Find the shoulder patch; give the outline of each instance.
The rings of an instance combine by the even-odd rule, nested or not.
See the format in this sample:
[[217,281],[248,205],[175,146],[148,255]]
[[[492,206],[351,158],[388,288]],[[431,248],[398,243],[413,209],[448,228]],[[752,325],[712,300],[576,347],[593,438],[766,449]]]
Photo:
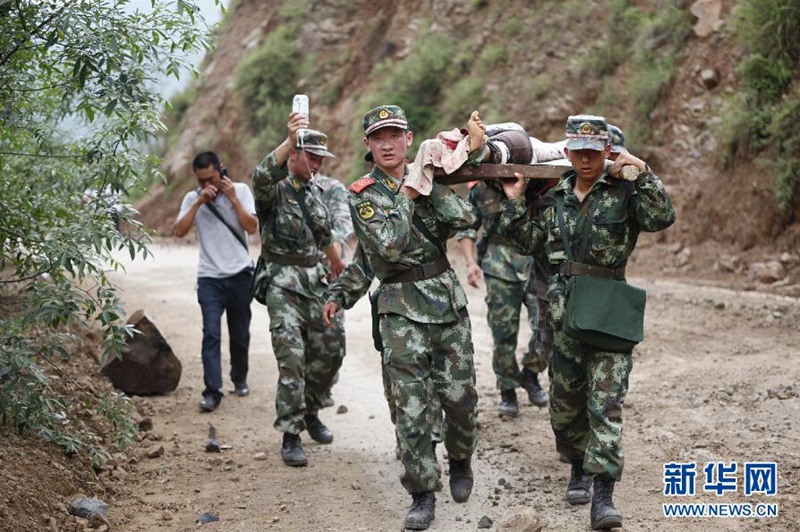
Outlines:
[[349,188],[350,191],[356,194],[358,194],[366,188],[371,185],[375,183],[375,179],[371,177],[367,176],[352,183]]
[[375,216],[375,209],[370,201],[363,201],[357,204],[356,204],[355,208],[360,218],[364,220],[368,220]]

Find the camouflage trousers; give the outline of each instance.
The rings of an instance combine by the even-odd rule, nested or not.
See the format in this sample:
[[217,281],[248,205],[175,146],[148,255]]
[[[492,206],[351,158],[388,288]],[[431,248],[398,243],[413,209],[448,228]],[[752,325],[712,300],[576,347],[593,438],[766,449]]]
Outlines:
[[396,314],[381,314],[380,329],[384,344],[383,361],[396,408],[396,434],[400,449],[404,472],[401,476],[402,485],[410,493],[420,493],[435,490],[438,480],[432,446],[433,418],[432,410],[442,410],[445,416],[444,444],[450,458],[460,460],[471,457],[477,445],[477,399],[470,320],[465,308],[461,311],[458,322],[443,324],[418,323]]
[[[431,417],[430,421],[432,428],[432,441],[438,443],[442,442],[444,433],[444,421],[441,406],[439,403],[438,395],[434,393],[433,382],[430,378],[428,381],[429,387],[429,395],[432,407],[427,410]],[[384,391],[384,395],[388,405],[392,424],[396,426],[397,420],[397,411],[394,397],[392,391],[386,364],[382,362],[382,376]]]
[[520,367],[517,361],[516,354],[522,304],[526,307],[532,334],[526,351],[522,358],[521,365],[536,374],[544,371],[547,367],[549,348],[539,347],[545,332],[537,334],[537,328],[541,322],[540,317],[539,301],[535,294],[526,291],[525,283],[506,281],[485,274],[484,278],[486,286],[487,321],[493,337],[493,351],[492,366],[495,374],[498,389],[503,390],[513,389],[521,386]]
[[[532,324],[533,336],[535,340],[536,358],[540,364],[549,364],[553,343],[553,329],[549,315],[550,304],[547,293],[550,274],[550,268],[546,256],[534,254],[530,275],[526,287],[527,297],[535,299],[536,311]],[[528,308],[534,303],[528,302]]]
[[343,329],[326,328],[321,318],[323,303],[322,298],[309,298],[271,284],[267,291],[266,301],[270,319],[270,329],[273,350],[277,361],[279,374],[275,404],[276,412],[275,429],[297,435],[305,429],[303,415],[308,414],[317,414],[342,363],[344,336]]
[[[329,339],[326,345],[328,345],[332,356],[339,361],[337,366],[341,367],[343,360],[346,355],[345,316],[345,310],[341,309],[331,318],[331,325],[326,335]],[[327,398],[331,396],[332,388],[338,381],[339,373],[337,369],[331,380],[330,384],[323,397]]]
[[554,347],[549,369],[550,383],[550,401],[549,414],[556,441],[557,451],[571,460],[583,460],[584,470],[590,474],[606,473],[616,480],[620,481],[624,463],[621,438],[623,426],[622,416],[623,404],[628,388],[628,380],[633,364],[631,354],[603,352],[569,337],[557,328],[554,335]]

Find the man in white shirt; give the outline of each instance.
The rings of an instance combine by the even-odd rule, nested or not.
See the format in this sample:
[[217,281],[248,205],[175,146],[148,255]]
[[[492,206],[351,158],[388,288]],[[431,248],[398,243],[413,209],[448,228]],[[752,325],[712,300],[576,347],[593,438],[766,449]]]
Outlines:
[[234,183],[228,178],[226,169],[222,168],[218,154],[204,151],[196,156],[192,166],[200,188],[185,194],[173,233],[182,238],[196,224],[200,248],[198,266],[197,295],[203,318],[203,336],[201,353],[204,370],[204,385],[203,398],[199,405],[201,411],[211,412],[219,406],[222,396],[221,339],[221,317],[226,312],[230,343],[231,373],[236,395],[245,396],[250,392],[247,383],[251,312],[250,284],[253,269],[247,246],[247,235],[255,233],[258,229],[254,198],[248,186],[243,183]]

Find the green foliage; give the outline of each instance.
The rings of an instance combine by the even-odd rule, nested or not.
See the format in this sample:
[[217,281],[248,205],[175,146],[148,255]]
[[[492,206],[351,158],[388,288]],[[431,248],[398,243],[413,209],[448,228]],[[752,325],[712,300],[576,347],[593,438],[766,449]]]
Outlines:
[[[431,31],[422,33],[414,42],[407,56],[402,61],[386,60],[375,66],[373,77],[379,81],[375,91],[362,94],[358,107],[364,112],[378,105],[385,104],[395,104],[403,108],[406,113],[410,128],[414,131],[414,143],[412,153],[422,140],[432,135],[440,120],[437,107],[442,97],[442,90],[452,78],[451,66],[457,53],[457,48],[449,37]],[[354,146],[364,136],[359,122],[358,128],[353,130]],[[362,172],[362,161],[356,159],[352,172],[354,176]]]
[[[251,111],[248,115],[248,126],[256,135],[253,141],[253,147],[275,147],[285,138],[287,118],[291,109],[292,96],[298,91],[300,78],[313,76],[313,59],[309,58],[305,60],[293,41],[298,30],[295,24],[284,24],[268,35],[262,43],[242,61],[237,66],[234,78],[234,87],[244,100],[245,107]],[[313,104],[311,110],[313,120]]]
[[[208,47],[193,1],[152,2],[150,11],[128,11],[126,0],[83,2],[0,2],[0,102],[0,188],[0,295],[11,289],[20,294],[17,312],[0,316],[0,368],[8,369],[9,380],[0,389],[0,416],[20,431],[30,430],[65,447],[69,452],[84,452],[95,458],[103,453],[100,438],[90,429],[78,430],[72,420],[71,397],[60,397],[50,384],[42,365],[59,369],[57,357],[68,356],[65,340],[73,327],[98,323],[103,330],[104,356],[117,356],[132,329],[123,323],[124,310],[107,273],[120,270],[119,253],[146,258],[148,237],[133,218],[135,211],[124,201],[128,191],[156,175],[156,161],[144,152],[144,145],[165,128],[159,117],[165,102],[154,90],[161,75],[178,76],[190,67],[185,62],[188,53]],[[116,444],[126,444],[133,435],[125,400],[97,397],[104,417],[117,431]],[[111,218],[118,215],[126,229],[118,233]]]
[[671,1],[661,0],[652,13],[645,12],[628,0],[612,0],[608,20],[609,45],[588,51],[581,60],[581,77],[595,77],[603,80],[598,103],[602,108],[614,108],[619,105],[614,76],[618,68],[625,63],[629,68],[628,95],[634,111],[631,125],[626,127],[627,142],[632,146],[644,142],[649,138],[651,127],[650,114],[673,80],[683,44],[691,32],[691,20],[687,10],[676,7]]
[[386,61],[376,67],[374,75],[380,81],[376,95],[371,98],[368,108],[383,103],[391,102],[402,107],[405,111],[411,127],[420,139],[432,133],[437,120],[437,106],[443,86],[446,86],[447,74],[456,51],[455,44],[446,36],[432,32],[424,32],[416,39],[408,55],[402,62]]
[[477,77],[467,76],[456,81],[453,85],[449,87],[439,108],[441,128],[446,129],[465,123],[468,117],[468,113],[477,108],[480,101],[483,95],[484,87],[483,80]]
[[784,212],[788,212],[792,206],[800,177],[800,134],[797,130],[797,124],[800,124],[800,91],[795,91],[776,106],[774,114],[768,130],[769,136],[773,140],[776,165],[774,177],[775,192],[779,207]]
[[721,139],[727,151],[722,161],[730,165],[739,156],[752,156],[763,150],[765,158],[771,159],[776,198],[781,211],[786,212],[792,207],[797,189],[800,160],[797,149],[800,145],[800,131],[795,127],[798,119],[798,94],[793,85],[800,63],[800,41],[796,38],[800,31],[800,7],[795,0],[739,0],[734,21],[737,39],[749,52],[737,69],[744,82],[744,92],[729,100],[721,128]]

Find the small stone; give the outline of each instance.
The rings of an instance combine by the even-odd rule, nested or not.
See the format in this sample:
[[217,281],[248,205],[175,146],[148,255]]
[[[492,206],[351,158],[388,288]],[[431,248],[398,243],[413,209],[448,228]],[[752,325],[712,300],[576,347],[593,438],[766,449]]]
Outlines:
[[205,524],[211,522],[216,522],[220,520],[218,514],[210,513],[205,513],[196,518],[196,523]]
[[488,529],[492,527],[493,523],[492,518],[491,520],[488,516],[484,515],[479,521],[478,526],[479,529]]
[[336,413],[339,414],[344,414],[348,412],[348,408],[344,405],[341,405],[337,408]]
[[147,457],[152,459],[157,458],[163,456],[165,451],[163,445],[159,445],[159,446],[151,448],[147,453]]
[[107,518],[101,514],[97,513],[89,517],[89,526],[92,528],[97,529],[105,525],[107,526],[109,524]]
[[353,481],[351,485],[352,489],[355,490],[361,490],[361,486],[359,482],[357,481]]
[[700,73],[700,80],[703,86],[708,90],[712,90],[718,86],[719,82],[719,74],[717,70],[713,68],[705,68]]
[[69,513],[80,518],[87,518],[94,514],[98,513],[107,518],[108,512],[108,505],[101,500],[92,498],[79,497],[79,498],[74,499],[70,505]]
[[267,460],[267,454],[264,452],[259,452],[254,455],[254,460],[258,461],[262,461]]
[[173,516],[170,512],[166,511],[164,511],[161,516],[161,519],[164,521],[171,521],[173,520]]
[[148,416],[144,416],[138,423],[139,430],[143,432],[147,432],[152,431],[154,425],[152,417]]

